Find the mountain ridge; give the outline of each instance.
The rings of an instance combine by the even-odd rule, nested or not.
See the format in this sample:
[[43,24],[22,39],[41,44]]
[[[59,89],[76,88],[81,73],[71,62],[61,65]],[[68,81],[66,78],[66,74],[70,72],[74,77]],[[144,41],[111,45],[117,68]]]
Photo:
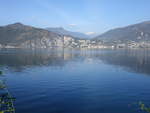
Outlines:
[[121,41],[125,40],[138,41],[150,40],[150,21],[146,21],[139,23],[131,25],[130,25],[123,27],[112,29],[94,38],[94,40],[101,40],[110,41],[123,40]]

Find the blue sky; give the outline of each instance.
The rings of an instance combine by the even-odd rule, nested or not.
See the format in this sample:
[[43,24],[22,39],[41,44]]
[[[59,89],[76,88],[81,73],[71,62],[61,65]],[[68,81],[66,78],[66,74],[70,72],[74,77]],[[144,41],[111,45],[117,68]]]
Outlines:
[[13,23],[18,22],[25,24],[43,28],[48,27],[63,27],[67,29],[67,30],[84,32],[85,33],[90,34],[94,32],[97,33],[101,33],[113,28],[120,27],[144,21],[150,20],[150,0],[0,0],[0,25],[4,25]]

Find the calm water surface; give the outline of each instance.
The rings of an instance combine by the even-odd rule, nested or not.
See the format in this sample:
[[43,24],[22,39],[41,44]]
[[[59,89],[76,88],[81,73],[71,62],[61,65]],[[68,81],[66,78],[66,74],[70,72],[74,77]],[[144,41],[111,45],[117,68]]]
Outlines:
[[16,99],[15,103],[16,113],[142,113],[139,109],[137,102],[141,101],[150,106],[150,50],[81,50],[35,50],[31,51],[23,50],[0,50],[0,68],[5,72],[6,82],[11,93]]

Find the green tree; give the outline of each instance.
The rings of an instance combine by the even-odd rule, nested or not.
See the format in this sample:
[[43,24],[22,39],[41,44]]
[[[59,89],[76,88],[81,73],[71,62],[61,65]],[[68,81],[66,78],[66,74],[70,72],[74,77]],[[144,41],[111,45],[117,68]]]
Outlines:
[[145,104],[141,102],[139,102],[139,105],[141,110],[146,112],[149,113],[150,113],[150,108],[145,106]]

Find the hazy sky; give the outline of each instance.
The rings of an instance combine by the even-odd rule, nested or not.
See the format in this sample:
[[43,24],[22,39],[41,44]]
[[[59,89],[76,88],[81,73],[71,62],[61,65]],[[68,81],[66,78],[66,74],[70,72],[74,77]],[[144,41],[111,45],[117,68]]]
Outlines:
[[63,27],[69,30],[76,31],[78,31],[90,34],[93,32],[100,33],[112,28],[124,26],[130,24],[138,23],[138,22],[150,20],[150,0],[0,0],[0,25],[4,25],[19,22],[26,24],[44,28],[45,27]]

